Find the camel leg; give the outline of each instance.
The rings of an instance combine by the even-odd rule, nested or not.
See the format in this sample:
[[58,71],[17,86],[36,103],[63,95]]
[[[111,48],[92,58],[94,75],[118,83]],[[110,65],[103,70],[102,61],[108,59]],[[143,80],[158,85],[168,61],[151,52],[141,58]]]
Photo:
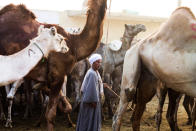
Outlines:
[[7,92],[7,98],[9,99],[13,99],[16,92],[19,86],[20,88],[21,84],[25,81],[22,79],[20,80],[19,80],[13,83],[12,87],[9,92],[8,94]]
[[146,103],[148,102],[140,101],[139,103],[139,100],[134,109],[134,110],[133,114],[131,118],[132,126],[133,131],[139,131],[140,129],[140,122],[144,111],[146,107]]
[[[57,105],[58,105],[60,99],[60,95],[64,94],[61,92],[63,91],[61,91],[64,80],[64,75],[62,78],[62,75],[58,72],[57,72],[54,70],[50,70],[49,74],[48,75],[49,79],[48,77],[49,82],[47,83],[49,83],[48,87],[50,88],[49,97],[49,102],[47,106],[45,117],[46,117],[47,125],[47,130],[49,131],[53,131],[54,129],[54,120],[56,116]],[[62,99],[64,103],[65,101],[66,103],[65,99]],[[52,63],[51,64],[52,66]]]
[[49,98],[46,94],[45,97],[45,98],[42,104],[42,109],[41,114],[39,119],[36,123],[36,125],[35,123],[36,127],[40,127],[41,123],[42,122],[44,118],[44,114],[46,113],[46,108],[48,104],[49,100]]
[[4,105],[3,100],[4,100],[2,94],[3,92],[1,90],[0,94],[1,92],[0,99],[0,114],[1,112],[0,117],[0,121],[5,121],[6,119],[3,106]]
[[[106,86],[106,83],[103,85],[108,87],[104,87],[104,92],[105,100],[103,106],[103,108],[106,106],[108,113],[109,118],[108,116],[109,119],[113,117],[113,112],[111,103],[112,101],[111,102],[112,96],[111,94],[113,93],[108,89],[111,88],[111,90],[112,90],[111,86],[110,88],[108,84]],[[102,118],[106,118],[105,117],[103,113],[103,109],[102,111]]]
[[13,126],[12,125],[11,112],[13,101],[13,99],[11,99],[10,101],[9,99],[8,112],[8,117],[6,121],[5,127],[8,127],[12,128]]
[[60,91],[60,102],[62,102],[62,104],[60,105],[64,104],[66,107],[65,109],[64,106],[60,106],[59,106],[62,112],[63,111],[65,113],[70,113],[72,111],[72,107],[68,100],[67,99],[65,95],[64,97],[64,93],[63,95],[62,91]]
[[167,92],[167,88],[162,88],[164,89],[160,88],[157,88],[157,94],[156,92],[159,102],[159,103],[156,114],[155,114],[156,128],[157,131],[160,131],[160,126],[162,118],[162,116],[163,108]]
[[113,131],[117,131],[120,130],[120,127],[122,116],[126,109],[128,104],[128,101],[131,101],[133,98],[136,92],[136,88],[140,75],[140,64],[141,64],[139,56],[139,48],[140,44],[136,44],[126,52],[124,60],[123,71],[121,87],[120,100],[118,107],[114,116],[113,117],[113,126],[112,124]]
[[157,79],[150,74],[150,72],[144,68],[143,69],[138,83],[137,90],[136,101],[136,105],[131,119],[133,131],[139,131],[140,129],[140,122],[144,111],[147,103],[152,99],[156,92],[156,88],[158,84],[158,83]]
[[167,113],[166,117],[172,131],[180,131],[180,130],[178,127],[176,119],[177,121],[177,110],[178,104],[176,107],[177,102],[177,99],[180,95],[180,93],[176,92],[171,89],[168,89],[169,103],[167,111]]
[[0,99],[0,113],[1,111],[0,117],[0,121],[2,121],[6,120],[5,114],[4,113],[3,104]]
[[67,80],[67,76],[65,74],[64,79],[64,81],[62,85],[62,92],[65,97],[66,95],[66,90]]
[[[62,98],[62,91],[59,95],[55,95],[55,96],[50,94],[49,99],[49,103],[46,110],[46,114],[47,128],[48,131],[53,131],[54,127],[54,119],[56,115],[56,113],[57,105],[58,105],[60,100],[63,102],[61,103],[66,103],[66,110],[65,108],[64,112],[67,112],[71,110],[72,109],[70,104],[65,97],[64,95]],[[60,108],[61,110],[63,109],[61,108]],[[52,90],[51,91],[52,93]]]
[[72,108],[72,107],[68,100],[67,101],[66,92],[67,78],[66,74],[64,77],[64,80],[61,91],[60,92],[60,99],[62,103],[66,105],[66,106],[65,110],[64,108],[60,109],[65,113],[71,112]]
[[194,131],[195,127],[195,123],[196,115],[196,99],[194,97],[194,102],[192,110],[192,131]]
[[76,94],[76,102],[78,103],[80,100],[80,89],[81,83],[78,79],[75,83],[74,81],[74,85]]
[[[8,116],[6,122],[5,127],[9,127],[12,128],[13,126],[12,125],[12,121],[11,117],[12,109],[13,99],[16,92],[18,88],[19,87],[20,87],[23,82],[23,79],[22,79],[20,80],[19,80],[13,83],[12,87],[7,95],[8,103],[9,103],[8,106]],[[6,85],[7,91],[8,91],[9,86],[8,88]]]
[[[64,110],[64,104],[62,103],[65,103],[61,101],[63,100],[59,101],[58,106],[58,107],[62,112],[66,114],[67,117],[69,122],[71,125],[71,126],[75,128],[76,126],[71,119],[70,115],[70,111],[72,110],[68,110],[68,112],[65,108]],[[67,107],[69,104],[66,104]],[[66,98],[66,100],[67,100],[67,99]],[[71,106],[71,105],[70,104],[70,106]]]
[[184,108],[188,116],[188,120],[186,124],[189,125],[191,125],[192,121],[191,116],[191,112],[189,107],[191,99],[191,97],[187,95],[185,95],[183,103]]
[[[110,95],[105,95],[105,103],[106,101],[105,105],[107,106],[109,118],[112,118],[113,116],[113,112],[111,106],[111,100],[109,96]],[[111,74],[109,73],[105,73],[104,76],[104,82],[108,84],[109,85],[111,85]],[[104,94],[106,94],[107,90],[105,91],[104,89]],[[104,115],[102,111],[103,116],[102,116],[104,119]]]
[[45,113],[46,117],[47,125],[47,130],[49,131],[53,131],[54,129],[54,119],[56,115],[56,111],[58,102],[59,100],[59,96],[57,95],[55,96],[51,96],[49,97],[49,101],[46,111],[46,115]]
[[80,88],[81,84],[80,80],[74,80],[73,83],[74,86],[72,86],[76,88],[75,89],[76,96],[73,108],[74,111],[78,106],[80,101]]
[[26,102],[26,107],[24,115],[24,117],[22,118],[27,119],[29,115],[31,118],[32,114],[32,104],[33,106],[32,97],[32,91],[31,80],[27,79],[25,79],[24,83],[24,87],[26,91],[25,90]]
[[177,130],[181,130],[178,128],[177,119],[177,114],[180,102],[181,99],[183,94],[179,94],[179,95],[176,100],[175,112],[174,116],[175,128]]
[[123,118],[123,114],[126,110],[128,105],[127,99],[126,101],[125,91],[122,91],[121,89],[121,96],[118,107],[115,114],[114,113],[113,120],[113,124],[112,125],[113,131],[120,131],[121,122],[122,116]]

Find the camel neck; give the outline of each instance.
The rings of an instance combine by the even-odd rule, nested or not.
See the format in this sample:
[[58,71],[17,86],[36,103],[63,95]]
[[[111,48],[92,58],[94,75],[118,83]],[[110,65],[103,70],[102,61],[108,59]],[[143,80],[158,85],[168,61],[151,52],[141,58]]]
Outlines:
[[34,42],[33,44],[40,50],[44,58],[44,54],[42,50],[39,46],[40,45],[38,45]]
[[[48,44],[40,43],[36,43],[36,45],[35,46],[34,42],[30,44],[28,46],[22,50],[12,55],[6,56],[1,56],[0,54],[0,68],[3,70],[0,70],[0,72],[2,76],[0,80],[0,86],[9,84],[24,77],[25,76],[37,65],[42,58],[44,53],[44,56],[47,56],[48,52],[50,52],[50,47]],[[45,45],[45,47],[41,46],[44,45]],[[37,44],[39,46],[36,46]]]

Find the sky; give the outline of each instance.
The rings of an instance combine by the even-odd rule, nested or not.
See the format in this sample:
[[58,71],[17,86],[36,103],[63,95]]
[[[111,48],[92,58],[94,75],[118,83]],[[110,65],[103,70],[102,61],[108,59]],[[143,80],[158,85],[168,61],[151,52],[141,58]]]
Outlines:
[[[122,12],[122,11],[136,14],[144,16],[150,16],[165,17],[169,17],[169,16],[177,7],[177,1],[179,0],[112,0],[111,3],[111,12]],[[0,5],[0,6],[4,6],[10,3],[17,4],[23,3],[24,4],[30,9],[52,10],[62,11],[65,10],[81,10],[83,5],[83,1],[85,0],[1,0]],[[190,7],[195,14],[196,14],[196,9],[193,8],[195,4],[196,6],[196,0],[181,0],[182,5]],[[108,0],[108,6],[109,8],[109,4],[110,0]]]

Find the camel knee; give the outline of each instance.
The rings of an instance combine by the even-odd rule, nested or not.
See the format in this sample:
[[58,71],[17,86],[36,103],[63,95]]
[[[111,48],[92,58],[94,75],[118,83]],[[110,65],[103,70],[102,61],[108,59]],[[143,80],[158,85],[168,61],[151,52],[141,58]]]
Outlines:
[[45,116],[47,123],[53,123],[54,121],[55,115],[56,117],[56,112],[52,110],[50,110],[46,112]]
[[129,89],[131,88],[129,88],[125,89],[125,91],[126,97],[128,102],[132,101],[136,92],[136,89],[135,88]]

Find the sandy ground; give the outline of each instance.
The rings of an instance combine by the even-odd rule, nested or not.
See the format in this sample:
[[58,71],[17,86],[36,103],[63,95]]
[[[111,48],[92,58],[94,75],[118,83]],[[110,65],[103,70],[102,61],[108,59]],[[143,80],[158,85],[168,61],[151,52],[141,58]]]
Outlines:
[[[45,131],[46,129],[46,125],[44,121],[41,127],[35,127],[35,124],[38,119],[39,119],[39,115],[36,115],[35,113],[34,117],[30,118],[27,120],[22,119],[22,117],[20,116],[13,116],[14,127],[11,129],[6,128],[3,126],[3,122],[1,122],[0,127],[0,131]],[[154,97],[152,101],[147,104],[147,107],[145,112],[142,118],[141,125],[140,129],[142,130],[140,131],[156,131],[156,127],[154,118],[153,117],[155,113],[157,108],[158,102],[156,97]],[[57,114],[57,116],[55,126],[55,131],[73,131],[76,130],[68,125],[64,115],[60,114]],[[189,126],[185,125],[185,124],[187,120],[187,116],[185,111],[182,105],[182,99],[179,107],[178,114],[178,124],[180,128],[184,131],[189,131],[191,130],[191,126]],[[121,131],[132,131],[131,125],[129,120],[132,113],[133,112],[126,112],[124,115],[123,121],[122,122]],[[170,131],[169,125],[168,124],[166,120],[166,113],[168,104],[168,100],[167,99],[164,106],[163,115],[162,119],[163,118],[161,126],[161,131]],[[102,127],[102,131],[112,131],[111,124],[112,126],[112,120],[107,120],[103,122]]]

